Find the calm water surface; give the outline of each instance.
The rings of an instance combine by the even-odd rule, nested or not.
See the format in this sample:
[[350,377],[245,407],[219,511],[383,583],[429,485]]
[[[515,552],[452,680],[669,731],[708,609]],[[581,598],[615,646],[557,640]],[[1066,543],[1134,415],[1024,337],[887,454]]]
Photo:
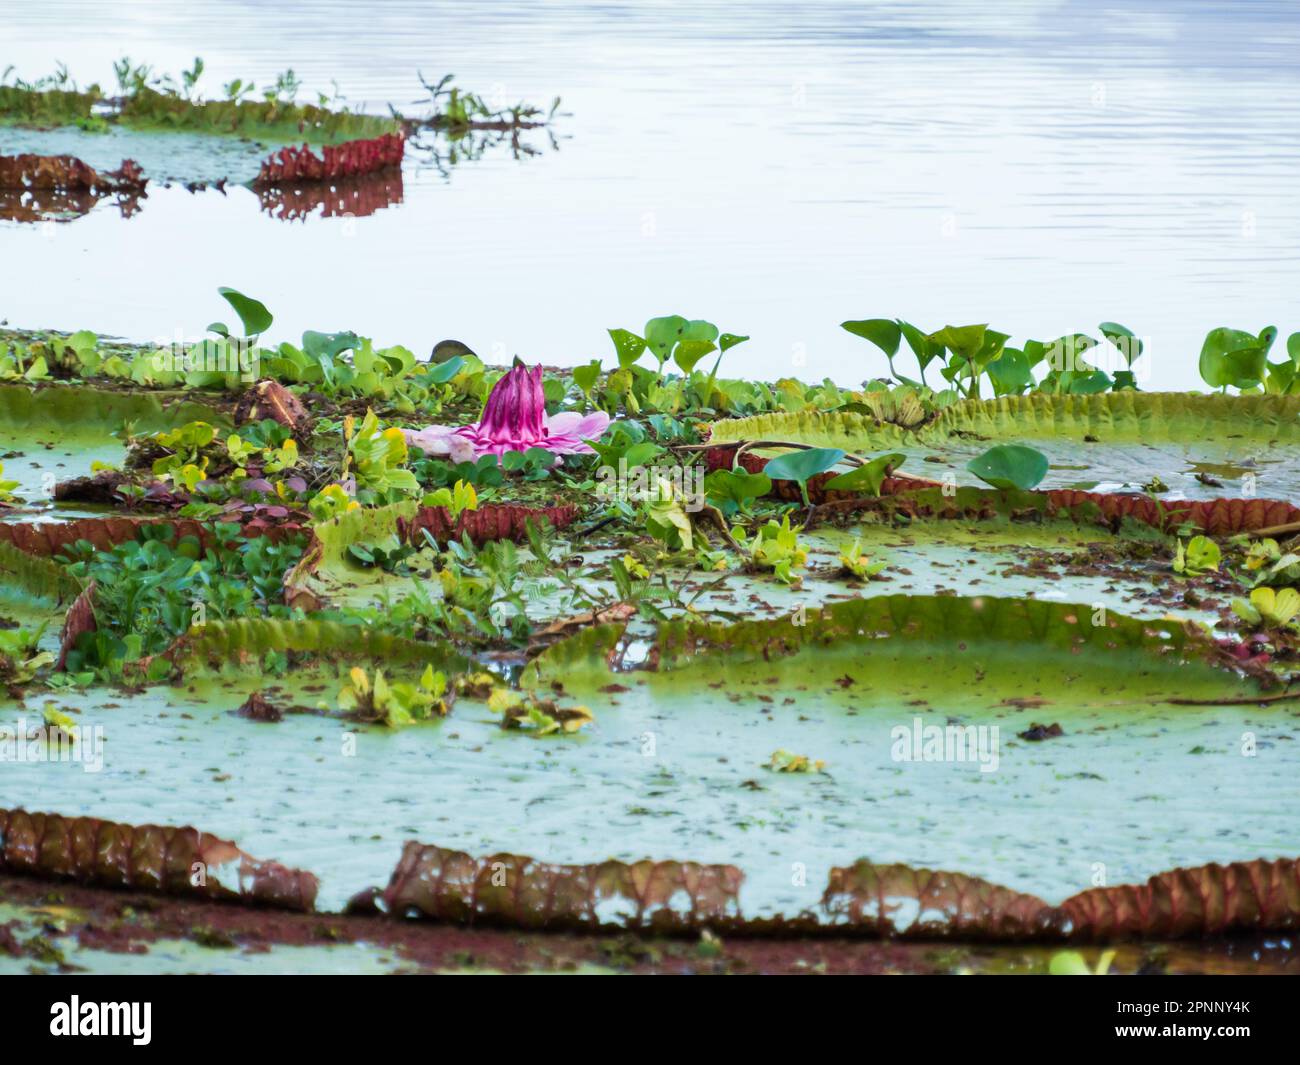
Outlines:
[[226,309],[213,290],[227,283],[261,297],[278,316],[270,339],[296,339],[304,328],[354,330],[423,352],[444,336],[460,337],[486,356],[572,363],[611,351],[603,329],[677,311],[755,338],[728,358],[733,374],[859,380],[885,368],[866,345],[837,328],[843,318],[903,315],[926,327],[985,320],[1016,337],[1057,335],[1114,318],[1148,338],[1150,388],[1196,387],[1199,341],[1212,325],[1300,330],[1300,8],[1294,3],[999,3],[992,12],[967,3],[411,3],[307,3],[11,2],[0,2],[0,63],[31,79],[64,60],[78,80],[112,83],[110,61],[123,54],[173,72],[203,55],[209,94],[235,76],[263,81],[291,66],[312,93],[336,81],[352,105],[407,107],[421,95],[416,73],[443,74],[500,102],[565,100],[557,148],[519,162],[501,150],[442,173],[410,161],[397,203],[366,216],[280,220],[243,187],[221,194],[154,188],[140,213],[126,220],[108,203],[70,224],[0,224],[0,318],[27,327],[87,328],[140,339],[197,331]]

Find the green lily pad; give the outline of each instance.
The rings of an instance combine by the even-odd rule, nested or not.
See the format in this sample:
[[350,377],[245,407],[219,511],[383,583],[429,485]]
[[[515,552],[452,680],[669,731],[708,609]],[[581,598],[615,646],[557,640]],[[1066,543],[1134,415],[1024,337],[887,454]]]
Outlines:
[[[1229,494],[1251,494],[1264,498],[1300,499],[1300,396],[1123,392],[1084,396],[1036,394],[954,404],[916,432],[858,413],[786,413],[720,421],[712,427],[711,442],[758,440],[788,441],[820,448],[839,448],[862,457],[887,449],[907,454],[910,469],[931,460],[924,469],[935,478],[958,471],[992,444],[1004,442],[1031,446],[1047,455],[1051,467],[1043,487],[1058,487],[1081,479],[1096,480],[1104,491],[1139,490],[1157,473],[1176,495],[1202,499]],[[1195,463],[1239,466],[1251,472],[1231,493],[1199,481],[1193,476]],[[1087,479],[1077,476],[1081,464],[1089,471]]]
[[966,469],[995,488],[1027,490],[1035,488],[1048,472],[1049,464],[1047,458],[1037,450],[1019,445],[997,445],[967,463]]

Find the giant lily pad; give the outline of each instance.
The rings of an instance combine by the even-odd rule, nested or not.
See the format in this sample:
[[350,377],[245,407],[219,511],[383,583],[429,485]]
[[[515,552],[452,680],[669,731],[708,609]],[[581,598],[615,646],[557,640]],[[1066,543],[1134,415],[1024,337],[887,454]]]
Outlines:
[[223,427],[230,426],[229,416],[182,393],[102,390],[78,385],[53,384],[35,388],[17,384],[0,384],[0,451],[13,453],[4,459],[5,477],[19,481],[14,494],[32,503],[48,502],[54,482],[90,474],[92,463],[120,464],[125,454],[124,444],[112,434],[129,422],[137,432],[150,432],[173,428],[198,419]]
[[1044,487],[1063,487],[1080,481],[1099,482],[1107,490],[1143,487],[1155,473],[1176,493],[1192,498],[1210,498],[1214,488],[1195,479],[1205,466],[1215,469],[1217,478],[1240,482],[1242,494],[1300,500],[1300,396],[1206,395],[1124,392],[1086,396],[1037,394],[959,403],[944,409],[935,420],[912,432],[860,413],[819,413],[770,414],[715,423],[711,438],[715,442],[754,440],[785,441],[867,455],[884,450],[904,452],[917,468],[926,457],[943,460],[924,465],[925,473],[937,478],[949,471],[958,480],[972,480],[962,467],[991,443],[1001,441],[1031,445],[1047,455],[1052,466]]

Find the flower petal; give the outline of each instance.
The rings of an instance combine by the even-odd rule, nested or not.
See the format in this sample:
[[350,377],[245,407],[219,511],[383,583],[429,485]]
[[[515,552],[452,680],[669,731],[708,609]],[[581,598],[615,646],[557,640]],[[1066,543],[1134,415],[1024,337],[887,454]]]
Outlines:
[[420,448],[426,455],[445,455],[450,452],[451,438],[460,434],[460,427],[441,425],[433,425],[420,430],[403,429],[402,433],[408,445]]
[[610,417],[606,412],[598,411],[585,415],[574,412],[561,412],[547,419],[548,440],[537,445],[562,453],[585,453],[593,450],[583,441],[598,440],[610,425]]

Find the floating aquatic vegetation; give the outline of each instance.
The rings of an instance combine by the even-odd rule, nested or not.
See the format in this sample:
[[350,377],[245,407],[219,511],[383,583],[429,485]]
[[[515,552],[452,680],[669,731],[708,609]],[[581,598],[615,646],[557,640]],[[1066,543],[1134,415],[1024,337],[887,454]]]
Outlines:
[[373,679],[360,667],[352,668],[338,696],[338,706],[363,723],[381,723],[391,728],[397,728],[434,717],[446,717],[455,698],[456,688],[448,689],[446,674],[434,671],[431,665],[426,667],[418,683],[389,681],[381,668],[374,672]]
[[731,934],[820,933],[895,937],[976,940],[1112,941],[1137,937],[1166,939],[1248,932],[1284,932],[1300,927],[1300,860],[1286,859],[1214,864],[1159,873],[1143,884],[1089,889],[1053,906],[1039,898],[966,875],[863,860],[831,869],[819,910],[754,919],[742,916],[739,897],[745,874],[734,866],[671,861],[607,862],[589,865],[552,865],[519,855],[499,854],[483,857],[409,841],[382,897],[385,909],[396,917],[416,915],[454,923],[555,930],[641,929],[672,933],[710,928]]
[[1220,538],[1284,527],[1300,520],[1300,509],[1282,500],[1239,498],[1164,501],[1133,493],[1104,493],[1068,489],[1022,492],[963,487],[945,490],[899,479],[886,486],[879,499],[856,494],[819,491],[823,485],[809,484],[810,495],[822,516],[905,522],[913,520],[985,520],[1044,521],[1059,517],[1116,529],[1124,522],[1132,521],[1170,534],[1189,527]]
[[104,198],[113,197],[124,217],[128,217],[139,209],[139,201],[146,193],[147,180],[133,160],[125,160],[116,171],[98,171],[73,156],[47,156],[32,154],[0,155],[0,218],[22,222],[69,219],[85,214]]
[[1300,441],[1300,396],[1250,395],[1231,396],[1125,392],[1094,395],[1032,394],[954,404],[944,408],[938,417],[913,433],[865,414],[853,412],[760,414],[749,418],[716,421],[708,439],[716,443],[756,440],[788,441],[819,447],[840,447],[849,452],[870,452],[915,439],[935,442],[954,434],[968,434],[981,439],[1025,441],[1056,437],[1082,438],[1094,434],[1104,442],[1129,443],[1177,440],[1192,442],[1232,435],[1234,439],[1262,443],[1285,444]]
[[32,524],[16,522],[0,523],[0,540],[27,554],[48,557],[57,556],[79,541],[84,541],[100,551],[107,551],[118,545],[138,540],[142,528],[166,525],[171,527],[176,537],[204,537],[205,531],[199,522],[187,519],[172,520],[152,517],[106,517],[76,519],[69,521]]
[[37,434],[56,426],[60,437],[80,438],[90,434],[107,437],[127,422],[139,433],[173,428],[200,419],[223,428],[230,427],[230,419],[225,413],[196,400],[193,395],[179,392],[132,390],[112,390],[71,383],[48,384],[0,382],[0,430]]
[[889,935],[991,939],[1061,938],[1107,942],[1130,937],[1175,938],[1255,931],[1284,932],[1300,926],[1300,862],[1294,859],[1260,860],[1173,870],[1155,875],[1143,884],[1093,888],[1068,898],[1058,906],[966,875],[891,865],[876,866],[866,860],[833,870],[822,903],[831,924]]
[[313,909],[319,883],[311,873],[252,858],[232,843],[190,827],[123,824],[91,817],[69,817],[48,813],[30,813],[21,809],[0,809],[0,872],[72,880],[97,886],[251,902],[305,911]]
[[739,915],[738,893],[743,874],[733,866],[670,861],[608,862],[583,866],[552,865],[508,853],[477,859],[463,852],[408,841],[383,897],[386,910],[400,916],[413,911],[435,919],[463,923],[481,923],[533,929],[565,929],[638,928],[662,932],[682,931],[734,919]]
[[60,651],[56,668],[62,671],[66,667],[69,653],[75,649],[80,638],[85,634],[95,632],[97,625],[94,610],[96,584],[92,579],[68,609],[60,636]]
[[111,94],[95,84],[81,91],[67,79],[56,86],[53,79],[0,85],[0,120],[13,124],[38,126],[75,125],[95,132],[116,125],[145,130],[188,131],[266,139],[278,136],[321,144],[373,137],[400,129],[399,118],[361,114],[342,107],[326,106],[334,101],[320,99],[316,105],[295,102],[301,84],[290,69],[256,99],[251,98],[255,85],[237,78],[226,85],[223,99],[203,99],[196,86],[204,68],[201,60],[182,76],[183,86],[169,75],[158,75],[148,66],[133,66],[127,58],[115,64],[119,92]]
[[558,96],[554,99],[548,112],[522,102],[509,107],[492,107],[481,95],[463,90],[453,84],[454,75],[446,74],[437,83],[429,83],[420,72],[419,81],[430,97],[430,102],[435,108],[433,115],[422,121],[430,127],[462,133],[473,130],[509,131],[543,126],[552,121],[557,114],[561,101]]
[[300,148],[286,147],[272,154],[263,164],[253,184],[254,188],[328,182],[358,177],[401,166],[406,138],[400,133],[390,133],[368,140],[356,140],[337,145],[325,145],[317,157],[305,143]]
[[102,93],[96,88],[86,91],[51,87],[38,83],[15,82],[14,84],[0,84],[0,122],[43,127],[91,122],[93,108],[102,98]]
[[[1079,332],[1048,341],[1026,340],[1020,348],[1009,346],[1010,336],[989,328],[987,324],[949,325],[928,334],[902,319],[869,319],[842,322],[843,329],[873,343],[887,356],[891,377],[906,385],[925,387],[926,368],[937,362],[942,376],[956,395],[976,399],[986,376],[995,395],[1018,394],[1035,387],[1044,392],[1071,394],[1095,394],[1112,389],[1116,391],[1138,387],[1133,365],[1144,351],[1144,342],[1125,326],[1107,321],[1098,326],[1105,342]],[[905,339],[916,359],[921,379],[918,383],[896,373],[893,359]],[[1101,356],[1113,373],[1092,364],[1089,360]],[[1040,364],[1047,369],[1041,380],[1034,375]]]
[[1300,390],[1300,332],[1292,333],[1286,340],[1286,358],[1276,364],[1268,361],[1269,352],[1278,335],[1277,327],[1267,326],[1257,334],[1225,327],[1212,329],[1204,341],[1198,364],[1202,379],[1212,387],[1226,390],[1229,386],[1244,390],[1262,388],[1269,393],[1293,394]]
[[174,643],[166,654],[185,672],[201,669],[216,671],[260,671],[268,653],[292,654],[297,661],[337,660],[343,655],[354,661],[358,659],[392,665],[430,666],[448,676],[471,671],[469,659],[447,643],[423,642],[374,631],[370,627],[316,619],[300,620],[251,618],[211,622],[193,628]]
[[801,654],[812,656],[854,647],[856,667],[869,671],[881,687],[889,685],[901,662],[916,662],[912,655],[920,652],[934,683],[963,688],[975,677],[998,675],[1006,684],[1019,675],[1024,683],[1040,683],[1045,671],[1069,669],[1075,688],[1105,690],[1112,705],[1124,700],[1149,703],[1198,693],[1208,703],[1256,698],[1281,686],[1279,678],[1264,670],[1243,666],[1197,624],[1169,619],[1154,623],[1078,604],[982,596],[883,595],[835,603],[786,618],[728,624],[687,618],[661,622],[652,641],[636,641],[639,661],[624,661],[626,625],[612,623],[596,626],[552,646],[530,662],[520,681],[529,688],[576,676],[599,677],[619,669],[676,670],[697,666],[715,669],[726,663],[775,662]]
[[500,540],[522,541],[526,538],[528,522],[546,522],[555,528],[565,528],[576,519],[579,510],[572,504],[541,508],[509,504],[481,504],[476,510],[464,510],[454,519],[445,507],[421,507],[410,519],[400,518],[397,525],[405,542],[420,543],[423,530],[440,542],[467,537],[477,546]]
[[384,551],[395,555],[428,545],[430,540],[444,544],[468,539],[475,547],[498,541],[523,542],[528,536],[529,523],[547,523],[556,529],[570,525],[578,515],[577,507],[569,504],[544,509],[512,504],[485,504],[453,514],[445,506],[419,506],[412,501],[379,507],[345,509],[335,517],[317,523],[301,561],[284,576],[285,602],[309,611],[323,608],[329,587],[317,587],[312,578],[322,575],[336,582],[357,564],[358,548],[380,546]]
[[111,193],[125,193],[138,195],[144,192],[147,181],[136,164],[128,158],[117,171],[97,171],[73,156],[42,156],[30,154],[12,156],[0,155],[0,189],[32,189],[83,192],[100,196]]
[[[0,570],[6,591],[46,600],[54,604],[70,602],[81,594],[83,587],[67,573],[66,567],[47,557],[41,557],[18,548],[0,532]],[[0,529],[10,528],[10,523],[0,523]]]
[[[891,471],[903,464],[898,453],[888,453],[846,474],[829,471],[810,476],[803,484],[792,480],[776,480],[771,482],[766,490],[746,498],[757,498],[767,495],[790,502],[802,501],[805,490],[810,504],[819,505],[832,502],[849,502],[863,499],[864,494],[886,496],[942,486],[938,480],[911,476],[896,476],[885,472],[876,483],[875,475],[883,472],[881,466]],[[752,450],[740,452],[741,444],[705,447],[700,453],[710,477],[719,472],[734,472],[733,468],[753,476],[766,476],[764,471],[771,460]],[[829,487],[835,481],[847,487]],[[856,483],[858,473],[864,483]],[[752,482],[755,488],[762,482]],[[876,492],[869,491],[874,485]]]
[[962,874],[917,869],[904,865],[877,865],[863,859],[849,866],[832,869],[821,903],[828,924],[881,936],[900,936],[1008,939],[1050,937],[1055,930],[1051,910],[1041,899]]
[[959,469],[999,440],[1030,447],[1046,456],[1049,466],[1044,487],[1084,490],[1100,485],[1117,490],[1142,490],[1156,473],[1166,488],[1191,498],[1206,498],[1208,488],[1223,486],[1202,472],[1206,467],[1226,469],[1240,484],[1242,498],[1265,496],[1288,498],[1300,490],[1292,459],[1300,446],[1300,395],[1145,393],[1127,391],[1094,395],[1033,394],[957,402],[944,407],[934,419],[912,431],[877,419],[869,413],[845,408],[827,412],[768,413],[714,422],[710,427],[710,444],[746,444],[768,457],[781,448],[839,449],[856,458],[886,451],[932,463],[937,479],[956,485]]
[[[358,113],[323,94],[315,105],[295,101],[302,84],[290,69],[256,99],[254,84],[237,78],[224,86],[224,99],[202,99],[197,86],[204,70],[201,59],[178,80],[124,60],[116,64],[119,94],[111,95],[94,85],[84,92],[69,90],[67,74],[35,83],[0,84],[0,123],[44,129],[66,126],[90,132],[117,130],[194,134],[281,145],[261,160],[256,176],[223,171],[220,178],[164,174],[193,188],[246,182],[267,201],[268,190],[314,184],[329,184],[398,169],[402,163],[407,136],[418,132],[455,141],[453,161],[482,152],[487,145],[473,143],[473,137],[511,138],[516,156],[537,153],[518,139],[521,131],[546,126],[554,119],[559,101],[547,113],[522,103],[510,108],[492,109],[477,95],[450,85],[450,76],[426,88],[436,109],[432,115],[416,118]],[[283,195],[270,198],[294,216],[303,216],[301,197]],[[387,189],[383,205],[401,200],[399,183],[396,197]],[[36,217],[15,207],[14,217]],[[145,169],[160,165],[152,156]],[[71,187],[87,188],[84,180]]]
[[[1068,449],[1122,447],[1145,463],[1152,440],[1181,448],[1212,425],[1232,455],[1196,455],[1196,469],[1265,471],[1293,445],[1294,396],[1036,395],[926,409],[919,389],[874,403],[829,384],[730,382],[633,366],[492,370],[463,345],[439,344],[428,363],[404,348],[378,349],[353,333],[306,332],[301,346],[257,347],[273,320],[264,303],[226,288],[238,332],[259,368],[237,393],[223,375],[130,368],[133,353],[89,335],[18,338],[1,363],[0,424],[41,466],[79,418],[128,445],[125,458],[96,454],[103,478],[167,476],[174,499],[100,496],[109,507],[181,507],[168,535],[150,511],[119,526],[120,512],[74,529],[0,521],[0,570],[23,569],[42,602],[12,596],[18,671],[61,650],[53,636],[66,618],[64,673],[37,666],[20,695],[47,689],[70,700],[102,682],[127,686],[120,699],[157,715],[117,714],[134,756],[170,730],[187,739],[239,728],[298,790],[339,786],[336,768],[312,756],[290,773],[289,745],[354,720],[397,725],[453,714],[445,723],[365,732],[369,757],[414,753],[433,802],[460,801],[485,778],[508,809],[556,798],[500,838],[481,807],[446,843],[530,849],[563,819],[601,852],[627,855],[630,819],[684,813],[657,833],[715,833],[731,866],[652,862],[562,866],[411,844],[384,900],[393,913],[541,929],[1073,940],[1286,928],[1293,868],[1258,862],[1185,872],[1086,899],[1060,870],[1005,873],[1017,837],[1036,847],[1048,818],[1002,806],[1011,792],[1109,812],[1148,793],[1165,804],[1150,837],[1119,836],[1112,858],[1126,868],[1290,852],[1280,813],[1249,846],[1216,850],[1219,828],[1257,799],[1218,782],[1214,815],[1195,820],[1201,777],[1182,768],[1219,772],[1245,729],[1270,731],[1266,789],[1282,776],[1296,613],[1284,530],[1300,513],[1287,499],[1178,499],[1177,466],[1165,498],[1081,488],[1024,489]],[[851,849],[802,836],[819,870],[864,852],[889,860],[845,865],[804,894],[760,867],[749,826],[769,819],[793,789],[810,817],[880,804]],[[1005,751],[955,784],[942,767],[894,765],[891,721],[945,718],[1010,738]],[[177,580],[158,641],[126,645],[90,672],[87,645],[122,628],[127,612],[104,598],[154,537],[141,574]],[[680,744],[653,765],[655,803],[619,794],[648,720],[671,719]],[[235,551],[237,538],[259,542],[254,571],[189,584],[209,545]],[[639,490],[603,482],[607,466],[677,483],[651,526]],[[237,526],[219,489],[292,475],[303,483],[289,496],[240,497]],[[557,463],[547,410],[603,431]],[[362,809],[402,793],[405,781],[363,773],[342,791]],[[944,809],[943,826],[921,844],[905,838],[920,786]],[[202,797],[232,799],[232,825],[255,814],[224,765]],[[180,419],[182,393],[150,393],[159,384],[212,388],[208,403]],[[726,410],[778,412],[761,434],[737,434]],[[433,456],[408,452],[406,427],[439,421]],[[83,565],[60,584],[49,559],[76,538]],[[575,780],[600,799],[598,812],[563,808],[562,791]],[[267,545],[294,532],[310,534],[298,565]],[[965,463],[993,447],[979,475],[995,487],[957,486]],[[68,793],[78,810],[113,792],[94,780]],[[4,456],[28,501],[35,497],[25,455]],[[1281,539],[1251,552],[1228,535],[1273,530]],[[981,877],[888,864],[926,856]],[[994,826],[973,845],[960,839],[966,814]],[[1002,458],[1032,442],[1031,478]],[[1199,565],[1211,552],[1193,537],[1220,538],[1218,570]],[[262,731],[229,718],[241,713],[282,724]],[[153,778],[164,789],[183,771],[176,760]],[[1170,579],[1177,536],[1188,580]],[[692,803],[714,788],[726,788],[724,804]],[[112,376],[99,390],[61,383]],[[718,734],[736,756],[715,757]],[[325,718],[295,716],[310,702]],[[16,383],[35,368],[40,386]]]

